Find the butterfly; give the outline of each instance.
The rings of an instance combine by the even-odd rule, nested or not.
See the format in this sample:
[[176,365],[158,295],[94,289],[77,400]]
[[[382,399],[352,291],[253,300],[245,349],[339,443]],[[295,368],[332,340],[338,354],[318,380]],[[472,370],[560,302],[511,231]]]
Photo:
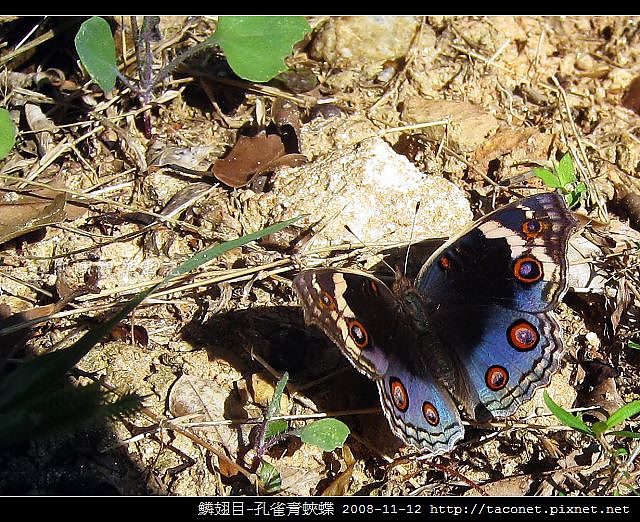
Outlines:
[[465,435],[460,413],[479,421],[508,416],[529,399],[537,388],[547,385],[552,374],[558,369],[563,353],[561,329],[553,313],[567,289],[567,252],[569,239],[577,228],[577,222],[559,193],[542,193],[510,204],[482,217],[459,235],[447,242],[427,259],[413,282],[398,274],[391,288],[375,277],[357,270],[323,268],[303,271],[294,277],[293,286],[302,305],[306,322],[320,328],[338,347],[356,369],[377,383],[382,408],[393,433],[407,444],[436,453],[449,452]]

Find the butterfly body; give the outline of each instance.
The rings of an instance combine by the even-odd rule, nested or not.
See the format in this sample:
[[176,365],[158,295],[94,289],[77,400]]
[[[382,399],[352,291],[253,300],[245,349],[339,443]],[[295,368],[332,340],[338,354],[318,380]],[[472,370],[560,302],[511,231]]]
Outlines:
[[537,195],[506,206],[483,217],[463,233],[447,242],[426,261],[413,284],[400,276],[391,289],[379,280],[365,273],[351,270],[323,269],[304,271],[294,278],[294,287],[301,300],[306,321],[321,328],[357,369],[377,383],[382,406],[392,431],[406,443],[435,452],[449,451],[464,435],[460,412],[479,420],[511,415],[519,405],[529,400],[536,389],[547,384],[559,365],[563,350],[560,328],[552,313],[566,291],[567,251],[568,239],[578,225],[560,195],[550,193]]

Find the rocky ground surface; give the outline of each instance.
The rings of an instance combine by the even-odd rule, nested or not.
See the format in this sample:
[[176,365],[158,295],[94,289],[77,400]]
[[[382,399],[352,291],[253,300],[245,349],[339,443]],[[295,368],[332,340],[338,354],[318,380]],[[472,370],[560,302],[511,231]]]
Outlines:
[[[467,495],[629,494],[637,488],[637,443],[630,437],[609,438],[603,443],[563,426],[547,411],[540,393],[514,417],[487,427],[468,426],[466,440],[446,455],[422,459],[392,435],[380,410],[375,384],[360,375],[318,331],[306,328],[290,280],[301,267],[332,266],[377,270],[383,251],[388,261],[402,264],[407,242],[453,236],[477,217],[516,198],[550,189],[529,174],[534,166],[550,167],[568,151],[586,191],[577,208],[585,228],[573,241],[571,288],[557,314],[563,325],[567,355],[547,391],[562,407],[596,407],[587,419],[602,420],[623,404],[639,398],[638,261],[640,202],[640,19],[625,17],[308,17],[314,30],[287,61],[294,73],[261,86],[232,77],[221,55],[197,56],[155,90],[152,108],[144,108],[121,82],[107,97],[77,67],[70,28],[26,52],[8,55],[33,25],[39,35],[65,21],[6,18],[0,25],[3,103],[19,123],[19,145],[0,165],[0,309],[6,325],[11,317],[43,318],[11,353],[11,362],[64,347],[197,251],[296,215],[307,216],[288,231],[228,253],[148,299],[122,325],[81,360],[69,381],[77,386],[92,382],[145,395],[145,409],[120,421],[69,430],[17,443],[0,451],[0,491],[6,494],[83,494],[242,495],[256,493],[254,455],[255,423],[264,413],[281,372],[291,375],[282,411],[300,417],[320,412],[342,419],[352,430],[344,448],[329,453],[292,439],[273,447],[266,458],[282,474],[282,494]],[[212,34],[215,18],[162,17],[153,56],[158,64]],[[271,170],[237,167],[260,161],[254,154],[266,146],[265,129],[296,142]],[[415,274],[424,260],[425,244],[410,249],[408,273]],[[120,17],[113,19],[119,47],[130,28]],[[153,133],[146,137],[140,121],[146,113]],[[208,173],[188,175],[174,164]],[[230,170],[219,158],[237,156]],[[133,58],[123,69],[134,75]]]

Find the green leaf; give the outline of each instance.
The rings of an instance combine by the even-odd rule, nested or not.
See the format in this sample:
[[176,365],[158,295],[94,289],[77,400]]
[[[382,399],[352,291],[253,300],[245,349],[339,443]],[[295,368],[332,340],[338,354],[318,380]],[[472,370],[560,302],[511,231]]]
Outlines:
[[16,137],[16,127],[8,111],[4,108],[0,108],[0,159],[5,158],[14,146]]
[[557,175],[555,173],[543,168],[533,168],[533,175],[540,178],[547,187],[551,188],[561,188],[562,186]]
[[266,429],[264,439],[268,440],[284,432],[288,429],[289,425],[288,421],[282,420],[275,421],[268,421]]
[[613,435],[619,437],[631,438],[640,439],[640,433],[627,431],[625,430],[621,430],[617,431],[613,431],[608,434]]
[[607,431],[608,429],[606,422],[598,421],[591,426],[591,430],[592,430],[596,437],[598,437]]
[[562,187],[566,187],[576,181],[575,171],[571,155],[570,153],[566,153],[561,159],[556,170],[558,177],[560,183]]
[[267,424],[263,440],[267,440],[282,433],[288,429],[288,422],[283,420],[275,421],[270,421],[270,419],[279,414],[281,409],[281,398],[288,380],[288,374],[286,371],[278,382],[268,406],[266,414]]
[[121,310],[105,322],[90,330],[68,348],[58,350],[36,358],[22,365],[0,381],[0,413],[7,412],[12,408],[18,408],[41,397],[54,383],[60,379],[95,345],[151,293],[169,282],[177,275],[189,272],[204,263],[228,251],[283,229],[301,218],[296,217],[228,242],[213,246],[192,257],[174,270],[159,283],[139,293],[123,306]]
[[566,195],[567,203],[570,209],[578,204],[583,194],[587,191],[586,186],[583,182],[579,182],[575,187],[575,189],[570,192]]
[[330,419],[328,418],[310,423],[297,431],[297,434],[303,442],[317,446],[326,451],[331,451],[343,445],[350,431],[346,425],[337,419]]
[[111,29],[107,21],[100,17],[95,16],[83,22],[75,38],[75,46],[82,63],[91,77],[100,87],[103,91],[107,92],[113,89],[115,85],[117,74],[115,45]]
[[259,82],[266,82],[287,69],[284,60],[292,51],[293,45],[304,37],[310,31],[310,27],[304,16],[219,16],[216,32],[210,38],[221,47],[232,70],[239,76],[250,81]]
[[266,493],[278,493],[280,490],[282,485],[280,473],[273,465],[265,461],[261,461],[258,471],[258,477]]
[[628,347],[633,349],[640,350],[640,343],[639,343],[632,341],[628,341]]
[[554,402],[545,390],[543,396],[545,403],[551,412],[564,424],[588,435],[595,437],[595,433],[586,425],[582,419],[568,412]]
[[271,399],[268,406],[266,415],[267,421],[280,413],[281,398],[285,387],[288,380],[288,374],[289,373],[285,372],[278,382],[274,391],[273,397]]
[[611,429],[613,427],[623,422],[629,418],[639,413],[640,413],[640,400],[636,400],[623,406],[610,415],[606,421],[607,428]]

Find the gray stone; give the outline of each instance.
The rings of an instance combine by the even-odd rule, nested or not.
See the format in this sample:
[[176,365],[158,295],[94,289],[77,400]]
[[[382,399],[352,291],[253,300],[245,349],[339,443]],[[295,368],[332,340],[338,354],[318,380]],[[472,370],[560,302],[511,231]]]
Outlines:
[[364,66],[376,66],[379,71],[386,60],[392,60],[402,57],[407,53],[420,21],[418,16],[378,16],[357,16],[331,17],[316,35],[311,45],[309,54],[314,58],[325,61],[333,67],[354,68],[360,69]]

